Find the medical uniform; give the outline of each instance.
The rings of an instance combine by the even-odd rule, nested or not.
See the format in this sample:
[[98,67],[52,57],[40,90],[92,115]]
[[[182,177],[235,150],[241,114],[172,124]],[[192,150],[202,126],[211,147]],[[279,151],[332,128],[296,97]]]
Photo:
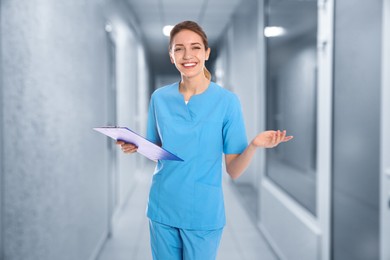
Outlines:
[[[154,143],[158,144],[183,159],[183,162],[179,161],[159,160],[154,173],[148,201],[147,215],[150,220],[152,250],[164,247],[155,243],[166,243],[171,238],[173,247],[180,248],[182,241],[174,241],[172,233],[176,233],[179,238],[188,237],[184,232],[189,230],[204,233],[203,238],[198,233],[190,243],[197,244],[213,230],[220,234],[211,235],[219,241],[225,222],[225,213],[222,186],[222,154],[241,154],[247,146],[247,140],[240,102],[236,95],[213,82],[208,87],[202,94],[193,95],[187,104],[179,90],[179,82],[157,89],[153,94],[150,102],[148,118],[147,138]],[[162,235],[166,241],[157,238],[171,227],[174,229]],[[184,259],[197,259],[196,256],[189,256]],[[157,259],[165,259],[162,257],[153,255]],[[202,260],[212,258],[197,258]]]

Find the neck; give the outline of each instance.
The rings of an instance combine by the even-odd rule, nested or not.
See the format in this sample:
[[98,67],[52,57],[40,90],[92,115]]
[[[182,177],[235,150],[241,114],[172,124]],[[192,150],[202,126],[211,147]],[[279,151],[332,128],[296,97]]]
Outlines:
[[187,97],[191,97],[193,95],[199,94],[203,92],[207,89],[210,82],[203,74],[202,77],[196,78],[190,78],[182,77],[180,84],[180,92],[183,94]]

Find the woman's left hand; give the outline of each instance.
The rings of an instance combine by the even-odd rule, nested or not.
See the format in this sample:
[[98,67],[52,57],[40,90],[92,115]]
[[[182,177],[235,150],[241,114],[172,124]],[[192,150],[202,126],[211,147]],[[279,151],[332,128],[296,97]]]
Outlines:
[[270,148],[276,147],[278,145],[282,142],[286,142],[292,139],[294,137],[292,136],[287,136],[286,134],[286,130],[282,131],[279,130],[275,131],[269,130],[271,131],[266,131],[259,134],[252,140],[251,144],[257,147]]

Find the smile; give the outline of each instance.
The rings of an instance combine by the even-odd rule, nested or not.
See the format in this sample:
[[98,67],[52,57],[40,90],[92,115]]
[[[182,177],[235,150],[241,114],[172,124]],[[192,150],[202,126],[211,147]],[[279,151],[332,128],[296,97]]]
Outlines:
[[187,68],[196,66],[197,63],[186,63],[182,64],[183,66]]

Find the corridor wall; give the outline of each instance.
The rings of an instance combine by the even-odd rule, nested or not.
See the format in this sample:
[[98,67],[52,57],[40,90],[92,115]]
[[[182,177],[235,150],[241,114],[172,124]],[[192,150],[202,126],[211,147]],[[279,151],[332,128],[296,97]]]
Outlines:
[[[108,78],[107,34],[105,30],[108,6],[121,5],[119,9],[127,9],[120,1],[100,1],[72,0],[59,2],[46,0],[36,1],[16,0],[1,2],[1,53],[2,90],[1,109],[4,115],[1,122],[1,145],[6,152],[1,156],[2,180],[1,184],[2,214],[3,259],[76,260],[94,259],[107,236],[109,219],[108,205],[109,193],[107,165],[108,161],[107,139],[92,130],[92,127],[103,125],[107,120],[107,100],[106,93]],[[133,165],[122,168],[123,176],[131,176],[136,169]],[[133,87],[142,79],[136,78],[131,81],[124,79],[124,87]],[[131,186],[125,184],[121,194],[128,194]],[[137,70],[137,61],[147,59],[136,56],[132,61]],[[125,119],[122,122],[129,126],[132,119]],[[131,183],[131,177],[124,180]],[[135,39],[137,46],[142,43]],[[146,79],[143,79],[144,84],[148,84]]]
[[[239,10],[235,13],[220,42],[216,63],[217,81],[224,87],[231,90],[238,95],[241,102],[249,143],[261,130],[264,110],[262,110],[264,103],[261,96],[263,86],[262,83],[261,64],[262,59],[260,56],[261,44],[258,39],[258,33],[261,25],[253,21],[258,21],[258,1],[245,1]],[[236,182],[240,184],[248,185],[254,189],[256,189],[261,168],[258,164],[258,157],[262,153],[258,152],[245,173]]]
[[4,196],[3,215],[4,259],[87,259],[105,231],[107,219],[106,208],[106,184],[104,142],[100,142],[90,129],[104,121],[105,113],[104,85],[105,79],[105,60],[104,31],[102,27],[102,13],[98,11],[102,2],[76,1],[57,2],[49,1],[2,1],[1,39],[2,43],[3,101],[4,119],[2,123],[5,153],[3,157],[4,166]]
[[[231,89],[239,96],[243,110],[248,139],[249,143],[253,139],[258,132],[260,132],[257,126],[258,118],[261,112],[259,109],[261,102],[258,98],[259,89],[258,64],[259,57],[258,55],[258,33],[259,27],[257,23],[252,21],[257,21],[258,12],[257,9],[257,1],[247,1],[233,17],[232,22],[232,34],[230,52],[231,57],[230,64],[230,72],[229,76]],[[257,170],[256,159],[255,157],[243,176],[239,178],[237,182],[256,186],[257,180]]]
[[[258,218],[261,230],[280,259],[387,259],[388,246],[388,202],[389,194],[383,179],[389,176],[380,176],[380,162],[382,158],[382,172],[386,174],[387,157],[383,154],[388,151],[384,137],[380,135],[380,127],[387,127],[385,104],[381,103],[380,91],[385,92],[387,85],[380,80],[386,79],[386,75],[380,75],[388,68],[383,65],[386,46],[387,33],[382,14],[390,1],[377,0],[358,4],[351,0],[329,1],[297,1],[258,1],[259,21],[266,19],[271,10],[266,5],[272,2],[277,6],[290,5],[291,8],[277,14],[286,19],[278,21],[271,25],[282,26],[281,21],[287,21],[296,26],[298,19],[292,19],[292,9],[303,11],[303,5],[309,5],[318,23],[315,34],[316,39],[310,54],[319,59],[313,86],[317,88],[315,95],[316,103],[314,110],[318,126],[310,126],[316,135],[309,137],[317,147],[313,155],[316,172],[313,192],[309,195],[314,203],[309,208],[269,177],[269,170],[264,177],[261,160],[258,160],[253,176],[250,168],[237,183],[247,183],[254,186],[260,194],[259,207],[261,213]],[[263,119],[260,111],[249,113],[246,107],[253,107],[253,100],[262,96],[264,85],[258,77],[256,82],[252,76],[252,69],[257,67],[257,75],[266,76],[261,65],[255,65],[254,59],[262,59],[255,50],[256,43],[262,48],[260,40],[254,41],[253,19],[248,13],[240,17],[239,12],[245,13],[244,5],[233,19],[223,36],[216,65],[218,80],[238,94],[243,104],[245,119],[259,113],[256,117],[258,130],[262,130],[261,124]],[[292,134],[296,137],[292,143],[298,146],[298,138],[309,138],[305,131],[300,130]],[[295,66],[290,66],[290,72],[295,72],[294,68],[307,74],[306,67],[296,62]],[[303,182],[295,178],[297,191],[303,191]],[[283,66],[294,60],[284,56]],[[296,82],[286,80],[290,91]],[[266,58],[271,59],[269,46],[265,50]],[[292,47],[292,43],[284,43],[281,47],[287,49]],[[298,17],[308,18],[310,14],[306,11]],[[307,94],[297,90],[296,94],[303,98]],[[283,92],[287,99],[299,101],[296,97],[288,96]],[[248,132],[256,127],[247,122]],[[261,187],[254,185],[262,176]],[[287,29],[286,38],[295,32]],[[270,166],[270,158],[267,153],[266,163]],[[300,103],[306,104],[311,100],[303,99]],[[290,173],[282,167],[280,173]],[[258,90],[250,91],[252,84]],[[259,25],[257,34],[264,28]],[[296,148],[296,155],[302,155]],[[315,23],[303,23],[311,26]],[[265,8],[260,7],[265,2]],[[297,116],[293,118],[297,123]]]

